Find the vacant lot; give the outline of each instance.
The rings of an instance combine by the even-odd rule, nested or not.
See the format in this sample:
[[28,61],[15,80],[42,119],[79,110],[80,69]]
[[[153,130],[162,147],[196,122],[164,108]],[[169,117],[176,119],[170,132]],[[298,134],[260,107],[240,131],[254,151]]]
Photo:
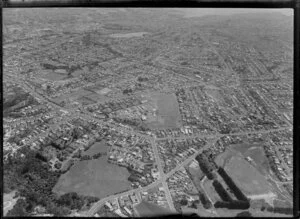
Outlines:
[[66,174],[62,175],[53,190],[55,193],[62,194],[70,192],[76,192],[82,195],[87,195],[102,198],[131,188],[130,183],[127,179],[130,175],[126,168],[119,167],[116,165],[110,164],[106,161],[106,157],[101,157],[100,159],[94,160],[81,161],[75,164]]
[[270,193],[272,191],[271,186],[268,182],[266,178],[258,172],[255,168],[242,158],[240,157],[236,157],[236,156],[231,158],[227,164],[226,163],[225,169],[239,188],[243,191],[244,191],[246,195],[253,195]]
[[191,174],[191,178],[194,184],[198,191],[202,191],[203,189],[201,187],[201,180],[204,176],[204,173],[203,173],[198,165],[198,164],[196,165],[191,165],[186,168],[187,171]]
[[46,71],[42,72],[45,74],[41,75],[41,78],[48,79],[48,80],[57,81],[62,80],[68,77],[66,76],[68,75],[64,74],[57,73],[51,70],[47,71],[46,73]]
[[97,142],[92,145],[87,151],[85,151],[84,155],[89,155],[91,156],[98,153],[103,153],[107,152],[109,147],[106,143],[105,141],[100,141],[102,142]]

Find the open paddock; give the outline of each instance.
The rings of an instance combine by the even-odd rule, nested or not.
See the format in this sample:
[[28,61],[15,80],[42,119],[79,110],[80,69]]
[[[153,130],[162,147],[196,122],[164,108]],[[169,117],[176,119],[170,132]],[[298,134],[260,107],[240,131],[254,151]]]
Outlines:
[[81,195],[92,196],[102,198],[120,192],[131,189],[131,183],[127,180],[130,175],[126,168],[120,167],[116,165],[108,163],[106,157],[101,157],[95,160],[90,160],[80,161],[72,166],[71,169],[60,177],[58,182],[55,186],[53,190],[56,193],[61,195],[65,193],[75,192]]

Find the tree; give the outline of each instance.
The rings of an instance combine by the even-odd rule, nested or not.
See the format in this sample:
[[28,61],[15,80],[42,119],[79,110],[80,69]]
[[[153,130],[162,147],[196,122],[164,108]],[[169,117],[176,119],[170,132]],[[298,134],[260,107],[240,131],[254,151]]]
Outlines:
[[54,215],[55,216],[65,216],[71,213],[71,210],[69,208],[62,206],[56,206],[56,205],[52,203],[48,205],[47,208],[47,212]]
[[244,211],[239,213],[235,216],[238,217],[252,217],[252,214],[248,211]]
[[197,205],[201,202],[198,200],[196,200],[192,202],[191,208],[193,208],[197,209]]
[[201,202],[204,207],[204,208],[208,209],[212,207],[212,203],[210,201],[204,193],[200,193],[199,196]]
[[130,88],[126,89],[123,91],[123,94],[128,94],[133,92],[134,91]]
[[98,197],[94,197],[88,196],[89,197],[86,197],[88,207],[89,206],[91,205],[89,204],[99,201],[99,198]]
[[71,209],[81,209],[83,207],[84,203],[84,198],[80,196],[78,196],[78,194],[74,192],[70,192],[72,193],[67,193],[61,196],[57,201],[57,203],[61,206],[69,207]]
[[182,199],[180,202],[181,205],[186,206],[188,203],[189,202],[185,199]]
[[13,208],[9,211],[8,210],[7,216],[29,216],[29,215],[25,209],[26,209],[27,205],[25,201],[23,200],[25,199],[18,199],[16,203]]
[[238,200],[234,200],[230,202],[218,201],[214,204],[215,209],[216,208],[220,208],[237,209],[247,209],[251,206],[250,205],[249,201],[242,201]]
[[196,159],[198,162],[200,167],[203,172],[204,173],[205,173],[208,178],[208,179],[212,180],[216,178],[215,173],[214,175],[213,171],[215,168],[215,163],[209,160],[205,154],[203,153],[199,155],[196,158]]
[[92,157],[93,159],[97,159],[103,155],[100,153],[96,153],[98,154],[94,154]]

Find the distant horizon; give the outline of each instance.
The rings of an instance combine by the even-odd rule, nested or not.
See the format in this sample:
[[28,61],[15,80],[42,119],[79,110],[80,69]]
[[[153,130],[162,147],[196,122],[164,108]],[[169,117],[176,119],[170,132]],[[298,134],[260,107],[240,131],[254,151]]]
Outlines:
[[233,15],[238,14],[263,13],[278,12],[284,15],[289,16],[293,16],[293,9],[283,8],[279,9],[259,8],[181,8],[176,8],[175,11],[183,12],[188,17],[200,17],[210,15]]

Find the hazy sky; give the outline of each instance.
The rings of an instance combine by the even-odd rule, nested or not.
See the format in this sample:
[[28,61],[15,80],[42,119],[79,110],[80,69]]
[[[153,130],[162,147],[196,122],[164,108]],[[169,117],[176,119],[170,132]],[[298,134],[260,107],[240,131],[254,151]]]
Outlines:
[[177,10],[183,11],[186,15],[188,17],[195,17],[209,15],[227,15],[243,13],[248,13],[263,12],[261,13],[268,12],[279,12],[285,15],[293,15],[293,9],[288,9],[284,8],[280,9],[270,9],[250,8],[186,8],[184,9],[179,9]]

